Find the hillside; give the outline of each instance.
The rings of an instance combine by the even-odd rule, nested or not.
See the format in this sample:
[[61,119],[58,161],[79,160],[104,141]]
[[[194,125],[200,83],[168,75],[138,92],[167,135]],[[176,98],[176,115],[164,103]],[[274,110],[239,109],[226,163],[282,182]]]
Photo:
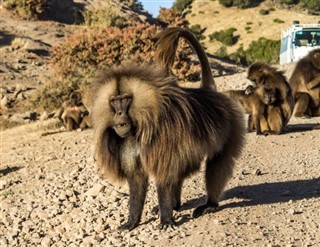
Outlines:
[[[262,37],[274,40],[279,40],[281,36],[281,31],[286,29],[291,26],[294,20],[298,20],[302,23],[318,23],[320,20],[320,16],[310,15],[305,11],[297,8],[283,9],[271,4],[272,1],[267,1],[263,2],[257,7],[245,9],[240,9],[235,7],[229,8],[224,7],[217,1],[194,1],[192,5],[191,14],[186,15],[191,25],[200,24],[202,28],[207,28],[204,34],[207,38],[205,43],[209,53],[213,53],[220,48],[222,44],[218,42],[209,42],[209,35],[216,31],[225,30],[232,27],[236,28],[238,30],[233,34],[240,37],[238,41],[234,46],[227,47],[228,53],[235,52],[237,48],[242,44],[245,50],[252,41],[258,40],[261,36]],[[276,9],[274,11],[270,11],[268,15],[261,15],[259,10],[272,8]],[[274,23],[275,18],[283,21],[283,23]],[[245,29],[249,27],[250,28],[249,32]]]

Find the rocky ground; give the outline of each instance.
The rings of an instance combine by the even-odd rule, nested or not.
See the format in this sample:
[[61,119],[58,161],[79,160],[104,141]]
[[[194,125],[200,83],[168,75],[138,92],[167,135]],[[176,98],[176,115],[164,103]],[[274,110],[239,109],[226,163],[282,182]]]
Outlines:
[[[203,179],[203,170],[185,181],[182,197],[183,205],[181,211],[174,213],[177,224],[176,230],[163,231],[158,229],[159,218],[151,213],[152,208],[158,204],[153,180],[150,185],[141,224],[131,232],[117,230],[118,226],[126,221],[128,210],[128,185],[112,185],[99,176],[92,158],[92,144],[93,130],[66,132],[58,128],[56,120],[39,121],[10,129],[0,131],[0,246],[151,246],[318,246],[320,242],[320,217],[319,213],[320,197],[320,131],[312,128],[320,123],[320,118],[302,119],[292,118],[285,133],[278,136],[258,136],[253,133],[246,134],[246,145],[221,202],[220,210],[206,214],[196,220],[191,217],[193,209],[205,201],[205,193]],[[17,85],[22,83],[26,98],[37,87],[50,79],[50,71],[47,66],[47,49],[68,34],[70,27],[52,22],[36,22],[18,21],[9,17],[0,20],[0,48],[1,54],[0,70],[1,87],[13,91],[5,93],[12,97],[16,95]],[[249,84],[243,68],[214,65],[219,71],[214,74],[225,75],[215,78],[219,90],[242,88]],[[290,76],[293,64],[281,68]]]
[[[319,172],[320,158],[320,130],[310,130],[314,126],[320,123],[320,118],[304,119],[291,119],[286,133],[278,136],[257,136],[253,133],[247,134],[247,142],[242,156],[238,162],[233,176],[228,185],[219,211],[209,213],[197,219],[191,217],[192,211],[196,206],[204,202],[205,196],[202,171],[185,182],[182,197],[183,205],[181,211],[175,213],[178,228],[168,231],[158,230],[159,218],[151,213],[151,209],[157,204],[155,189],[152,181],[148,194],[140,227],[130,232],[121,232],[116,229],[127,218],[128,191],[127,186],[114,186],[99,176],[92,160],[92,130],[65,132],[46,130],[53,120],[25,125],[1,132],[0,200],[1,204],[0,232],[1,246],[226,246],[319,246],[320,240],[319,228],[320,182]],[[217,84],[221,88],[225,85],[234,86],[235,81],[241,82],[246,74],[238,74],[233,76],[217,78]]]

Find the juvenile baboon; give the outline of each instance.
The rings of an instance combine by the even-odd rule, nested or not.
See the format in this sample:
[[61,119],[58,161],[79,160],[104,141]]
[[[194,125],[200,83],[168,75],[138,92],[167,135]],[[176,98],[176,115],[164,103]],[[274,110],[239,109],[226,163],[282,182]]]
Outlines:
[[74,130],[79,128],[84,129],[88,127],[91,127],[91,124],[88,111],[87,110],[84,106],[85,105],[81,105],[79,106],[69,107],[65,108],[65,109],[61,117],[62,120],[64,125],[68,131]]
[[295,98],[294,116],[299,117],[303,117],[320,116],[320,48],[310,51],[305,57],[298,61],[293,72],[289,81],[291,87]]
[[65,110],[68,108],[76,107],[77,106],[82,105],[82,101],[81,92],[77,91],[75,91],[71,93],[68,100],[64,101],[58,111],[57,116],[59,120],[63,121],[62,116]]
[[75,91],[70,94],[69,100],[65,101],[60,108],[58,112],[57,116],[62,122],[68,131],[70,131],[79,128],[84,129],[82,128],[90,127],[90,123],[88,115],[88,112],[82,101],[82,96],[80,91]]
[[265,115],[268,115],[269,106],[270,107],[276,103],[277,99],[277,94],[275,88],[270,88],[263,86],[255,87],[249,86],[244,90],[229,90],[223,93],[230,97],[241,105],[245,113],[249,114],[248,123],[248,131],[251,132],[255,130],[257,135],[262,134],[261,129],[266,129],[268,125],[267,123],[267,119]]
[[282,133],[283,129],[287,124],[291,117],[294,105],[294,100],[292,92],[290,87],[282,71],[280,71],[273,67],[263,62],[255,62],[249,67],[248,72],[248,79],[253,82],[254,85],[258,87],[261,86],[265,86],[270,88],[274,88],[277,92],[277,101],[279,104],[268,108],[267,117],[266,115],[268,126],[267,124],[266,129],[261,129],[265,133],[278,134]]
[[[207,208],[218,206],[219,198],[231,175],[235,164],[235,160],[239,157],[244,144],[245,128],[243,113],[237,104],[225,95],[216,92],[210,87],[215,85],[210,73],[204,76],[210,80],[203,80],[203,87],[198,89],[185,88],[179,87],[175,78],[168,75],[167,70],[158,65],[147,65],[125,64],[121,66],[105,70],[91,88],[92,110],[92,117],[94,132],[95,160],[108,178],[114,181],[128,181],[130,194],[129,201],[129,214],[128,221],[119,228],[131,230],[138,226],[142,213],[150,176],[154,177],[157,190],[160,215],[160,228],[167,228],[176,224],[173,218],[173,208],[179,208],[181,203],[181,190],[184,179],[199,170],[201,162],[205,160],[206,165],[205,178],[208,197],[206,204],[196,208],[193,213],[194,218],[202,215]],[[172,35],[178,39],[182,37],[188,40],[202,60],[199,50],[203,51],[196,38],[185,29],[179,28],[170,28],[162,33],[157,49],[161,49],[170,41],[173,47],[178,44]],[[176,52],[176,47],[172,48],[171,52]],[[173,54],[169,53],[168,58]]]

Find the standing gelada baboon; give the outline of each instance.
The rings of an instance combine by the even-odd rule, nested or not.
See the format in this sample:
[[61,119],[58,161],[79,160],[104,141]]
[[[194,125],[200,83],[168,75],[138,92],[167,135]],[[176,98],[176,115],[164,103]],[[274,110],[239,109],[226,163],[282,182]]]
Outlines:
[[273,105],[268,108],[267,116],[266,116],[268,125],[261,130],[265,133],[276,134],[281,134],[291,117],[294,105],[294,100],[291,88],[284,75],[282,71],[280,71],[266,63],[262,62],[256,62],[249,66],[248,73],[248,79],[253,82],[256,87],[265,86],[270,88],[274,88],[277,92],[277,105]]
[[[131,230],[138,226],[142,213],[150,176],[154,178],[158,196],[160,216],[160,228],[165,229],[174,226],[173,209],[178,209],[181,204],[181,190],[184,179],[199,170],[201,162],[205,160],[206,165],[205,174],[206,188],[208,197],[206,204],[196,208],[193,213],[194,218],[202,215],[207,208],[218,207],[219,198],[232,174],[236,159],[240,156],[246,132],[243,113],[237,104],[226,96],[213,90],[215,88],[211,73],[202,77],[202,87],[198,89],[184,88],[178,86],[177,80],[168,74],[167,69],[157,65],[138,65],[129,63],[103,71],[100,77],[91,87],[92,111],[92,116],[94,131],[95,160],[108,178],[114,181],[127,181],[129,186],[129,214],[128,221],[119,228]],[[197,39],[188,30],[180,28],[170,28],[162,32],[160,41],[157,46],[158,54],[166,54],[169,59],[176,51],[176,47],[167,51],[169,41],[173,47],[178,45],[177,39],[181,37],[188,40],[198,55],[204,69],[209,73],[207,59]]]
[[276,104],[278,97],[275,88],[269,88],[264,86],[254,87],[250,85],[244,90],[230,90],[223,92],[225,94],[230,97],[234,100],[241,105],[245,113],[249,115],[247,126],[249,132],[256,130],[256,135],[264,134],[260,129],[266,129],[268,125],[266,116],[268,115],[269,108]]
[[320,116],[320,47],[319,49],[315,49],[310,52],[303,58],[298,61],[293,72],[289,81],[291,87],[295,98],[294,116],[299,117],[303,117]]

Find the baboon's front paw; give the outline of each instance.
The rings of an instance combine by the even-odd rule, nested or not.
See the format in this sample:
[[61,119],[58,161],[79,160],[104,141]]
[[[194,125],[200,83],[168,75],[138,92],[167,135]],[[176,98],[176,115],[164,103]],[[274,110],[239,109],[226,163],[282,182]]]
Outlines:
[[176,226],[176,224],[174,220],[170,219],[171,220],[167,219],[166,220],[162,220],[160,224],[159,225],[159,229],[162,230],[167,230],[172,229],[174,230]]

